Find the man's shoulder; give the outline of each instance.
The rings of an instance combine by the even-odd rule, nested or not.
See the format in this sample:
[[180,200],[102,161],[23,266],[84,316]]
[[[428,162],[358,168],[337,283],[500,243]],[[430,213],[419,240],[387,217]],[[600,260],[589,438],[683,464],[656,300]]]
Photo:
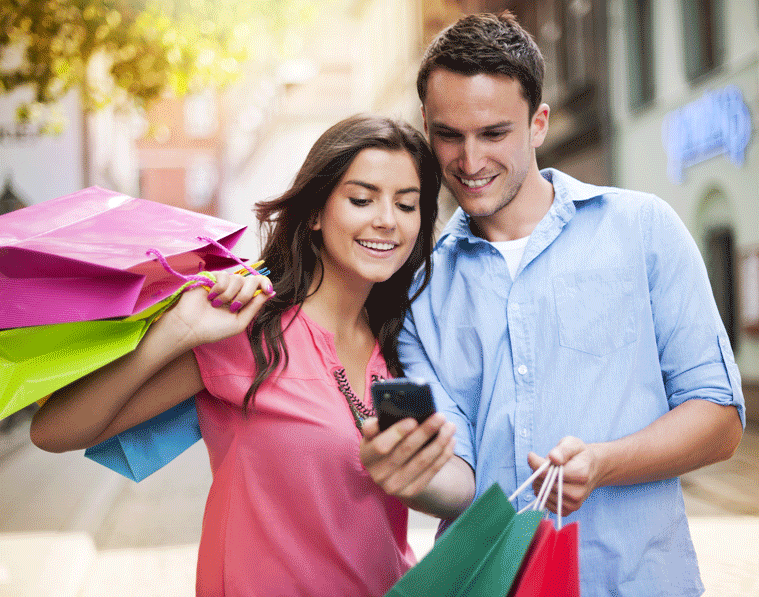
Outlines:
[[549,168],[540,172],[553,184],[557,198],[561,201],[572,202],[578,209],[583,205],[601,205],[601,209],[631,213],[638,213],[642,210],[649,212],[671,211],[669,204],[658,196],[648,192],[626,188],[607,185],[598,185],[581,181],[561,171]]
[[572,201],[583,201],[602,197],[609,200],[633,200],[644,201],[661,200],[656,196],[646,192],[609,185],[599,185],[582,181],[564,172],[551,168],[546,168],[540,172],[554,187],[555,193],[568,196]]

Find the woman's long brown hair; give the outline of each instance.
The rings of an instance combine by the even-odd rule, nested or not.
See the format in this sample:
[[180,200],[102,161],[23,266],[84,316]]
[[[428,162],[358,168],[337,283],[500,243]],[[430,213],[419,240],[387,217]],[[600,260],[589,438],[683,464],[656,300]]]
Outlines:
[[[420,205],[421,227],[408,261],[388,280],[374,285],[365,304],[371,329],[378,341],[389,371],[394,377],[402,374],[397,349],[397,338],[410,304],[429,282],[435,223],[438,211],[437,197],[441,182],[440,170],[435,158],[421,133],[403,121],[390,118],[366,115],[355,115],[334,125],[319,138],[309,152],[290,189],[278,198],[256,204],[256,215],[268,237],[261,257],[272,273],[270,277],[277,295],[267,301],[248,331],[256,367],[256,375],[244,399],[244,410],[255,404],[255,396],[262,383],[282,365],[287,367],[288,353],[283,337],[282,314],[292,307],[302,305],[317,274],[322,271],[320,257],[321,232],[311,230],[311,225],[358,153],[368,147],[409,153],[421,181]],[[413,297],[408,296],[416,271],[423,267],[424,277]]]

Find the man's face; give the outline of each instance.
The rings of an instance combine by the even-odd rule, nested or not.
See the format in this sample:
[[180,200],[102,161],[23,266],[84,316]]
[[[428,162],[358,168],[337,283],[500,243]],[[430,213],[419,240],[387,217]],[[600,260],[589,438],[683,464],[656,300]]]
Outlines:
[[531,120],[528,115],[529,107],[518,80],[506,76],[480,74],[469,76],[438,68],[432,72],[428,80],[427,96],[423,108],[425,130],[442,169],[444,182],[464,210],[473,217],[486,218],[499,212],[517,196],[535,160],[535,148],[542,143],[547,127],[548,107],[543,103]]

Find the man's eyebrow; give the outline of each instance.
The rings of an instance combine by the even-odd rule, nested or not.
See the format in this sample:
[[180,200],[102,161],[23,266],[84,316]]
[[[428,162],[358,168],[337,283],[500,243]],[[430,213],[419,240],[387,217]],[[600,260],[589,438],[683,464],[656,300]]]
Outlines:
[[[373,192],[378,192],[381,190],[375,185],[364,181],[356,180],[347,180],[342,184],[350,184],[354,185],[359,186]],[[420,193],[419,187],[414,186],[410,187],[404,188],[395,192],[396,195],[400,194],[413,193]]]
[[[493,130],[509,129],[513,129],[514,125],[513,121],[508,120],[485,126],[478,130],[478,132],[485,132]],[[434,130],[442,130],[460,134],[460,130],[438,122],[432,122],[430,128]]]

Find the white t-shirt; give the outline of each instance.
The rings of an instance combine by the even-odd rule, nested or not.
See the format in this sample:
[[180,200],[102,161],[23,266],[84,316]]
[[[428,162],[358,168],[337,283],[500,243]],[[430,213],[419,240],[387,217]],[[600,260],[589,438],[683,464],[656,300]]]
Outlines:
[[504,241],[492,242],[492,245],[499,250],[506,260],[507,266],[512,279],[514,279],[518,266],[521,261],[529,236],[509,241]]

